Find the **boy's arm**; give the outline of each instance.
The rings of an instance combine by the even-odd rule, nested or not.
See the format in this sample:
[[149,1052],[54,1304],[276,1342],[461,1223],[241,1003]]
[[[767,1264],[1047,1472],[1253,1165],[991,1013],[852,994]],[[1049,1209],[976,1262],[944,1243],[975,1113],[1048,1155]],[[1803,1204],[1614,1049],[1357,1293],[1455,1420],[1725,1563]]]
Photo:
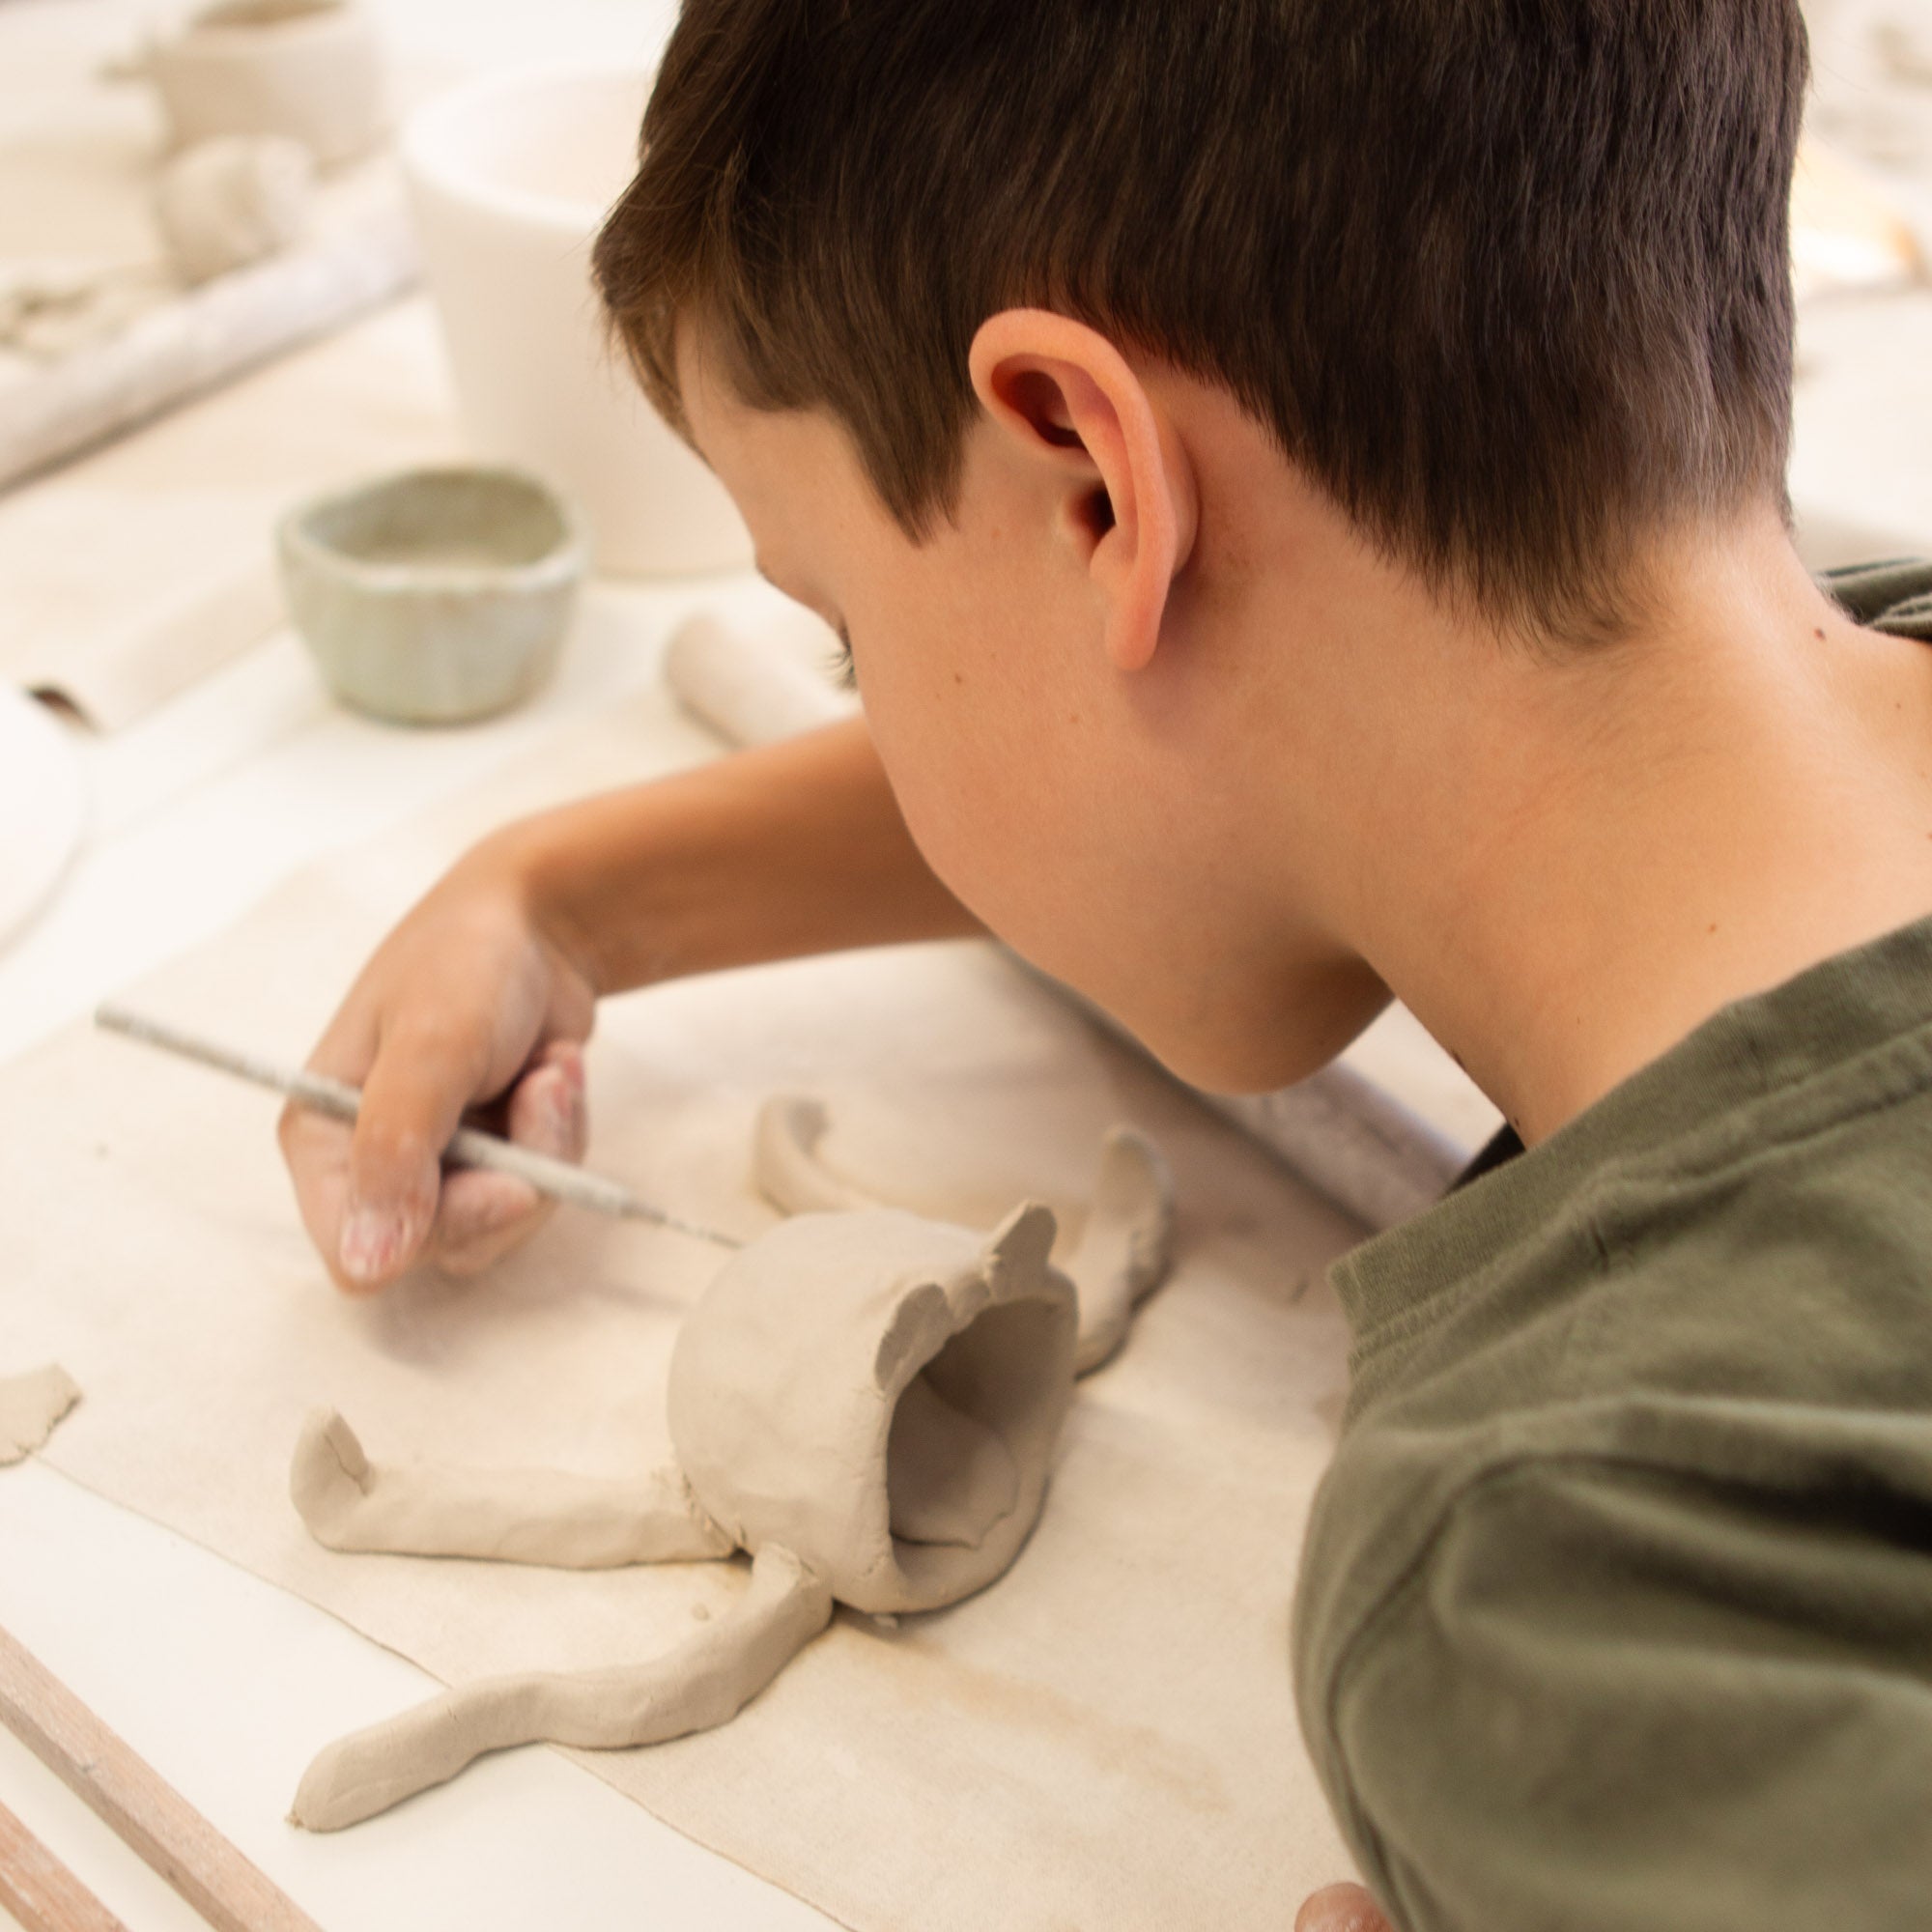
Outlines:
[[862,721],[853,721],[643,785],[589,799],[505,828],[470,851],[396,927],[370,960],[311,1057],[311,1067],[363,1088],[362,1115],[355,1130],[293,1107],[282,1118],[281,1140],[306,1227],[340,1286],[375,1290],[422,1258],[461,1271],[485,1265],[533,1229],[546,1205],[521,1180],[474,1170],[442,1174],[438,1156],[469,1108],[494,1106],[499,1130],[550,1153],[581,1158],[585,1139],[582,1045],[599,996],[697,972],[850,947],[973,933],[979,926],[928,869],[910,838]]
[[862,719],[856,719],[706,765],[665,781],[575,804],[501,834],[507,860],[525,878],[530,910],[600,995],[732,966],[872,945],[976,933],[981,927],[933,875],[911,839]]

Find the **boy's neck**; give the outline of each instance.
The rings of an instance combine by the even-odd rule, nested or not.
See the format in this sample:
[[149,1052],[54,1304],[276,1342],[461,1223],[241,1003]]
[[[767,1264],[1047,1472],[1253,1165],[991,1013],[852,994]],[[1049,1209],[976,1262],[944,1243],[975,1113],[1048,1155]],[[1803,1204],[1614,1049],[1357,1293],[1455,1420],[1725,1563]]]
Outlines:
[[[1726,1004],[1932,910],[1932,649],[1858,629],[1815,587],[1769,514],[1660,556],[1648,619],[1626,640],[1551,659],[1419,617],[1413,604],[1366,602],[1348,643],[1362,727],[1334,750],[1336,781],[1323,825],[1295,828],[1326,848],[1318,881],[1336,937],[1368,962],[1533,1142],[1547,1136]],[[1377,689],[1360,704],[1363,666]]]

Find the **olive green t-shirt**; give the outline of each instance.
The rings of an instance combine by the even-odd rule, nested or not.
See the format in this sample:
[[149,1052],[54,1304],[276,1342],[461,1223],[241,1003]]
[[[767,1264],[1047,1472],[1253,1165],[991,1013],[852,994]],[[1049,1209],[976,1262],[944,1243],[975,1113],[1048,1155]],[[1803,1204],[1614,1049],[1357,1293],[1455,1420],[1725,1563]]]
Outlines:
[[1309,1527],[1295,1615],[1296,1690],[1310,1752],[1365,1876],[1404,1932],[1915,1932],[1932,1927],[1932,918],[1726,1009],[1556,1134],[1341,1261],[1333,1276],[1354,1332],[1350,1409]]

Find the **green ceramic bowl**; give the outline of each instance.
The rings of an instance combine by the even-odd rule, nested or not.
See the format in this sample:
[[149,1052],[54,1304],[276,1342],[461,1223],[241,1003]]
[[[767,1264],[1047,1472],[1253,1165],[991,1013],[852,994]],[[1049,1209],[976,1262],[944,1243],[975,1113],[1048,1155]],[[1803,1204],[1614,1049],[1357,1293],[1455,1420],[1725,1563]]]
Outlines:
[[346,703],[379,718],[414,724],[461,723],[499,713],[533,694],[550,676],[559,656],[586,562],[587,548],[569,506],[536,478],[505,469],[451,468],[405,471],[310,500],[289,513],[278,528],[278,555],[289,612],[331,690]]

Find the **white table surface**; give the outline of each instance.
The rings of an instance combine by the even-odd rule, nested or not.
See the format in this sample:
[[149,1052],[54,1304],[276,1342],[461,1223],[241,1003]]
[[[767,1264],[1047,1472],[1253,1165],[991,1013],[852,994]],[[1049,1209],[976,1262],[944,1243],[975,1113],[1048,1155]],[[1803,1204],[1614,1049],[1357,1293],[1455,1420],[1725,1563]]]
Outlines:
[[[504,1754],[401,1816],[332,1837],[308,1837],[282,1822],[298,1773],[355,1701],[411,1703],[431,1680],[330,1618],[32,1463],[0,1472],[0,1626],[14,1634],[327,1928],[526,1927],[823,1927],[822,1916],[693,1844],[562,1757],[540,1749]],[[771,596],[753,583],[692,590],[592,590],[555,685],[534,705],[502,721],[459,731],[415,734],[352,717],[327,700],[297,639],[283,632],[201,687],[114,739],[79,739],[94,796],[94,821],[78,863],[51,908],[0,960],[0,1058],[27,1047],[150,966],[219,930],[275,883],[316,857],[370,837],[473,782],[574,718],[587,718],[655,678],[658,647],[674,617],[699,599],[750,611]],[[0,1732],[0,1797],[134,1927],[190,1926],[200,1922],[11,1738]]]
[[[541,1749],[502,1754],[402,1816],[331,1837],[298,1833],[282,1817],[301,1769],[352,1701],[410,1703],[434,1687],[424,1674],[312,1607],[31,1462],[0,1473],[0,1626],[12,1632],[327,1928],[716,1927],[776,1932],[829,1924],[823,1916],[694,1844],[560,1756]],[[327,701],[294,636],[282,632],[134,727],[106,740],[75,729],[91,795],[89,834],[53,904],[0,957],[0,1062],[86,1011],[100,995],[220,929],[288,874],[464,789],[574,719],[590,717],[655,677],[657,651],[673,618],[702,598],[753,612],[770,595],[756,585],[591,589],[557,680],[539,701],[509,718],[463,730],[416,734],[351,717]],[[428,73],[562,54],[635,59],[661,36],[672,11],[663,0],[369,0],[413,90]],[[0,1730],[0,1798],[137,1932],[200,1926],[203,1922],[12,1737]],[[168,10],[134,0],[13,0],[0,16],[0,73],[34,79],[0,118],[32,116],[44,79],[70,71],[75,56],[132,45],[141,20]]]
[[[328,1617],[32,1463],[0,1473],[0,1625],[14,1633],[321,1921],[358,1932],[444,1927],[796,1928],[831,1921],[671,1832],[578,1767],[543,1749],[500,1754],[404,1811],[336,1837],[307,1837],[281,1817],[306,1757],[337,1729],[338,1707],[414,1699],[430,1680]],[[391,826],[477,781],[574,717],[587,717],[649,681],[669,623],[716,586],[594,587],[557,682],[536,704],[505,720],[460,731],[412,734],[351,717],[327,702],[294,637],[282,632],[134,727],[107,740],[76,732],[92,793],[91,826],[76,866],[49,910],[0,957],[0,1061],[23,1050],[152,965],[214,933],[298,867]],[[1794,485],[1807,554],[1821,564],[1932,537],[1932,293],[1879,302],[1842,302],[1807,316]],[[470,59],[588,49],[635,53],[642,20],[666,11],[622,0],[548,0],[544,9],[446,0],[391,0],[380,9],[408,52]],[[0,1731],[0,1797],[133,1927],[188,1927],[202,1922],[5,1733]],[[15,0],[14,18],[56,19],[55,0]],[[748,614],[767,593],[739,583],[722,588]]]

